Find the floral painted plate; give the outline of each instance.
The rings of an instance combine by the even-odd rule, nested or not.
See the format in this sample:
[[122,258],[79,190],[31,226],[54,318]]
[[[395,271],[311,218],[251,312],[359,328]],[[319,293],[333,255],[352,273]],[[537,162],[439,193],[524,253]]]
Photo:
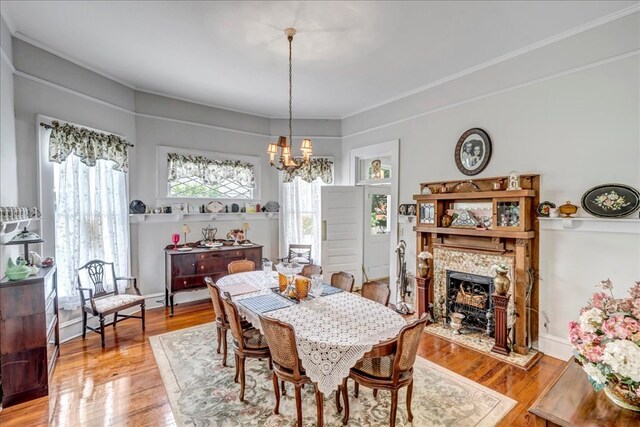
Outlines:
[[592,188],[585,192],[581,200],[581,204],[584,210],[594,216],[604,218],[619,218],[631,215],[640,208],[640,192],[634,188],[621,184],[604,184]]
[[537,213],[542,217],[549,217],[551,207],[552,208],[556,208],[556,206],[554,203],[547,201],[543,201],[545,202],[540,203],[537,208]]

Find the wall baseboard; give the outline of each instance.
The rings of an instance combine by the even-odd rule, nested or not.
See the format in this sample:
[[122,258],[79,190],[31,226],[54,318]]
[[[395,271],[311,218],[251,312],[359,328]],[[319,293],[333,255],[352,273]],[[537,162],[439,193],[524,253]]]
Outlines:
[[570,359],[573,354],[570,342],[567,338],[559,337],[553,335],[540,333],[538,339],[538,349],[545,354],[565,361]]

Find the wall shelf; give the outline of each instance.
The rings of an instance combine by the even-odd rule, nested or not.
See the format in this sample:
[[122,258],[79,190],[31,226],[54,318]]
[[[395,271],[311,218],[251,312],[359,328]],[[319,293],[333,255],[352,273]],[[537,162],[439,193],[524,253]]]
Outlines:
[[414,215],[398,215],[397,218],[398,219],[398,223],[414,223],[416,218],[416,216]]
[[129,222],[135,224],[152,223],[192,222],[221,221],[256,220],[277,220],[279,216],[279,212],[266,212],[262,213],[214,213],[170,214],[129,214]]
[[24,219],[1,222],[0,225],[0,243],[5,244],[8,242],[24,228],[29,226],[33,222],[41,221],[43,218],[27,218],[29,219]]
[[574,217],[570,218],[558,217],[553,218],[542,217],[538,218],[541,230],[558,230],[588,232],[601,232],[631,234],[640,234],[640,218],[635,217],[631,218],[607,218],[585,217]]

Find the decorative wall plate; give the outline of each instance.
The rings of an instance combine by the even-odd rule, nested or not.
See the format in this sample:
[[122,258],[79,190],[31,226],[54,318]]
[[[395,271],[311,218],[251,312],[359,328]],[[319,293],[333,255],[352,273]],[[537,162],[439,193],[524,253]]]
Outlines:
[[634,213],[640,209],[640,192],[634,188],[623,184],[604,184],[592,188],[585,192],[581,200],[581,204],[584,210],[594,216],[604,218],[619,218],[628,216]]
[[238,204],[237,203],[233,203],[231,206],[231,211],[232,213],[236,213],[240,211],[240,208]]
[[460,211],[455,211],[453,216],[453,220],[451,226],[451,227],[456,228],[474,228],[478,227],[481,223],[471,211],[467,210]]
[[135,214],[144,214],[146,210],[146,206],[142,201],[138,200],[134,200],[130,203],[129,207],[130,209],[130,213]]
[[211,201],[207,206],[207,211],[210,213],[216,213],[220,212],[224,210],[224,206],[221,202],[217,201]]
[[537,210],[538,215],[542,217],[549,217],[550,211],[548,211],[552,208],[556,208],[556,205],[553,203],[548,201],[544,201],[538,205]]
[[279,203],[275,201],[269,201],[263,206],[263,210],[266,212],[279,212],[279,207],[280,209]]

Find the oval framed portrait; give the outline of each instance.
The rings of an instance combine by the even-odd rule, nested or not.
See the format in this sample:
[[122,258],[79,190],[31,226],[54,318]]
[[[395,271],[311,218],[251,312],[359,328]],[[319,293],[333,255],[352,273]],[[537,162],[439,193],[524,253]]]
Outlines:
[[463,133],[459,139],[455,148],[454,157],[456,165],[462,173],[469,176],[478,174],[488,165],[492,152],[492,147],[489,135],[483,130],[479,128],[472,128]]

